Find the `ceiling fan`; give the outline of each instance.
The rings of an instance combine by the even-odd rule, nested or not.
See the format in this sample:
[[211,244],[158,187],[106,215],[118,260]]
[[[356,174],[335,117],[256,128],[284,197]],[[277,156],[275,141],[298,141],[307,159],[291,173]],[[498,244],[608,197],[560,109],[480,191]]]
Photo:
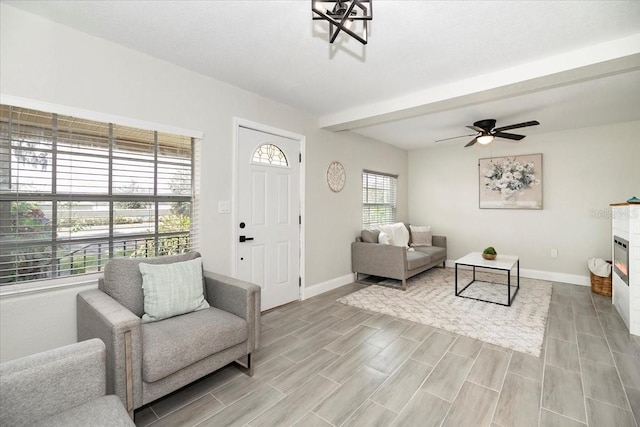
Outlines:
[[495,137],[518,141],[526,137],[522,135],[511,133],[507,133],[503,131],[514,129],[538,125],[541,124],[537,121],[531,121],[495,128],[496,123],[496,119],[485,119],[476,122],[471,126],[465,126],[479,133],[475,134],[472,134],[438,140],[437,142],[468,136],[475,136],[473,140],[472,140],[464,146],[468,147],[473,145],[477,142],[483,145],[489,144]]

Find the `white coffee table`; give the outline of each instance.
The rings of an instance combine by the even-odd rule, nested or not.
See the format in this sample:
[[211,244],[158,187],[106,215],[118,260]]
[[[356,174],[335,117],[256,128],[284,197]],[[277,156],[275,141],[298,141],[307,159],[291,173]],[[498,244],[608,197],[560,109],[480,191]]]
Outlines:
[[[485,260],[480,252],[473,252],[455,261],[455,295],[461,297],[492,303],[505,306],[511,306],[512,302],[516,295],[519,289],[520,280],[519,271],[519,257],[511,255],[498,255],[495,260]],[[463,292],[476,281],[476,267],[506,271],[507,273],[507,304],[474,297],[462,295]],[[473,277],[471,281],[458,292],[458,265],[473,267]],[[513,295],[511,295],[511,273],[515,265],[516,269],[517,284]],[[484,283],[500,283],[481,281]]]

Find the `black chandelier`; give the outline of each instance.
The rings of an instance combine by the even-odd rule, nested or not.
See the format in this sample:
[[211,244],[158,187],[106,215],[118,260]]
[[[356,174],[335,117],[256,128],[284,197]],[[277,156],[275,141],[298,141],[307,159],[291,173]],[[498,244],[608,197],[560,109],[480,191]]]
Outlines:
[[[322,19],[330,22],[330,43],[334,42],[340,32],[343,31],[363,44],[367,44],[367,29],[368,21],[372,20],[372,0],[330,0],[326,1],[320,0],[311,0],[313,14],[313,20],[318,20]],[[362,35],[359,35],[350,28],[356,21],[362,21],[363,24]]]

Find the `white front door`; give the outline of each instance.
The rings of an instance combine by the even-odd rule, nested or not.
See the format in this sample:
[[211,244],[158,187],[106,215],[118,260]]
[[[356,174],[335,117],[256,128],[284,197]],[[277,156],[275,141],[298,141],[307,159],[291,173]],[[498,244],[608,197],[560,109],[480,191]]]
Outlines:
[[238,186],[237,245],[237,278],[258,284],[261,288],[261,309],[266,310],[299,299],[300,255],[300,165],[299,158],[300,148],[299,141],[239,126],[238,133]]

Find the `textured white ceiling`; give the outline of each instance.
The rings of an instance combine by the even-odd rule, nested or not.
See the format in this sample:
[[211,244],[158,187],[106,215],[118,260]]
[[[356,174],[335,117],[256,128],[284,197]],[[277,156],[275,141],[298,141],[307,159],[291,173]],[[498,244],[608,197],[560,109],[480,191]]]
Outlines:
[[[354,109],[366,110],[368,105],[378,105],[387,113],[394,111],[393,100],[416,93],[535,62],[602,43],[640,34],[640,1],[373,1],[373,14],[367,47],[342,35],[333,46],[327,42],[328,23],[312,20],[309,0],[283,1],[259,1],[5,1],[11,5],[168,61],[317,115],[320,119]],[[464,133],[464,125],[486,118],[497,118],[500,124],[536,119],[544,123],[535,131],[547,131],[569,126],[584,126],[604,121],[604,117],[619,121],[613,96],[624,98],[624,117],[640,120],[640,101],[629,98],[630,83],[635,93],[640,93],[639,80],[632,65],[627,67],[628,76],[607,81],[613,87],[602,93],[603,85],[594,81],[570,82],[573,87],[538,90],[525,96],[516,92],[487,104],[464,105],[410,119],[364,127],[348,126],[344,127],[392,144],[410,149],[432,144],[434,140]],[[562,121],[557,115],[558,104],[563,106]],[[585,108],[584,97],[595,103]],[[588,94],[598,90],[596,99]],[[602,115],[601,108],[610,108]]]

